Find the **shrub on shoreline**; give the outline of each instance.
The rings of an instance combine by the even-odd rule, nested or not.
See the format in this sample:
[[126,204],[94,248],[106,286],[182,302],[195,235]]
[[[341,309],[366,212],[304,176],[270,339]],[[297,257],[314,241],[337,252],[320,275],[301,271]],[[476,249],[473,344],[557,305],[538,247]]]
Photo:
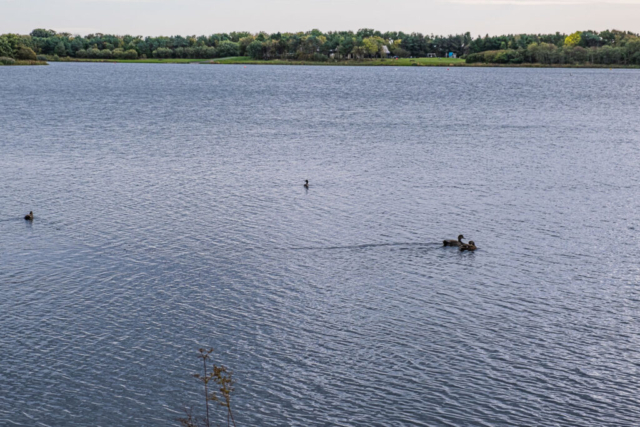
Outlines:
[[612,47],[607,45],[599,47],[584,48],[580,46],[566,46],[560,47],[547,43],[532,43],[525,49],[509,49],[485,51],[477,53],[471,53],[465,57],[466,63],[471,64],[475,63],[498,64],[531,64],[554,65],[612,65],[627,66],[640,65],[640,38],[631,40],[623,47]]
[[48,65],[46,61],[34,60],[16,60],[12,58],[6,57],[0,57],[0,66],[13,66],[36,65]]

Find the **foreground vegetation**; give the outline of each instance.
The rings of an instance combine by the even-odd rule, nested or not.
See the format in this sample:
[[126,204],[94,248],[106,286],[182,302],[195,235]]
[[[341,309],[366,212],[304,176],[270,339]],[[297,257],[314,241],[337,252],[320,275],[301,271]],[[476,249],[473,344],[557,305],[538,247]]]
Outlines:
[[587,31],[570,34],[522,34],[472,38],[470,33],[446,36],[426,35],[419,33],[386,32],[364,29],[354,32],[349,31],[324,33],[318,30],[296,33],[253,34],[246,32],[219,33],[208,36],[191,36],[151,37],[92,34],[84,37],[37,28],[28,35],[7,34],[0,36],[0,56],[20,61],[48,61],[69,60],[161,62],[201,62],[213,60],[222,63],[255,63],[310,64],[330,63],[336,65],[387,65],[396,58],[394,65],[462,65],[453,56],[465,59],[467,64],[541,65],[554,66],[588,65],[605,66],[640,66],[640,35],[630,32],[611,30],[601,32]]
[[[227,423],[227,427],[236,426],[231,407],[231,396],[234,390],[235,381],[232,372],[223,365],[218,366],[214,364],[212,366],[211,356],[213,349],[207,350],[200,348],[197,357],[202,360],[203,366],[203,375],[195,374],[194,377],[203,384],[204,398],[204,414],[201,418],[194,414],[193,407],[184,407],[185,417],[178,419],[182,427],[211,427],[212,424],[219,425],[215,423],[216,415],[226,418]],[[224,408],[222,414],[213,410],[217,406]],[[210,402],[214,402],[213,406],[210,411]],[[213,391],[209,390],[213,387]]]

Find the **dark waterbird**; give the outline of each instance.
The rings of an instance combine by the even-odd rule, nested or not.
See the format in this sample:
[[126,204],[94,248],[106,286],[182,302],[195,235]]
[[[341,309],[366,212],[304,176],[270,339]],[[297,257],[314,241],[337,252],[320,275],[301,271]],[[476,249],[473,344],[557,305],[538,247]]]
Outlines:
[[464,237],[463,235],[459,235],[457,240],[448,239],[443,241],[443,246],[453,246],[460,247],[465,244],[461,241]]
[[25,215],[24,219],[28,221],[32,221],[34,218],[33,212],[31,210],[28,215]]
[[470,241],[466,244],[462,244],[462,246],[460,246],[460,251],[475,251],[477,248],[474,242],[475,241]]
[[304,187],[308,189],[309,187],[309,183],[308,179],[306,180],[305,181]]

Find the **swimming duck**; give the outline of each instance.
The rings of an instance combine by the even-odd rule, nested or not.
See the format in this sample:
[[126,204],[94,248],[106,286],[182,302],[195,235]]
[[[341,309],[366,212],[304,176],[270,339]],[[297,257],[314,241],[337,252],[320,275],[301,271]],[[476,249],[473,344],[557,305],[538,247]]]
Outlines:
[[308,189],[309,187],[309,183],[308,179],[306,180],[305,181],[304,187]]
[[460,251],[466,251],[464,250],[471,251],[475,251],[477,248],[474,242],[475,241],[470,241],[466,244],[464,244],[460,247]]
[[460,247],[466,244],[462,242],[462,240],[464,237],[463,235],[459,235],[457,240],[451,240],[451,239],[443,241],[443,246],[455,246]]
[[34,218],[33,212],[31,210],[30,213],[24,217],[25,220],[32,221]]

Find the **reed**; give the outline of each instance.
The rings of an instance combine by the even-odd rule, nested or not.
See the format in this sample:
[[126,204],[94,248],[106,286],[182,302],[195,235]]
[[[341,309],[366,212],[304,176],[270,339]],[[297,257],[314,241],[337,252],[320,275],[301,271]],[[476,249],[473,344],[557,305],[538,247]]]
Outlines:
[[[221,407],[225,408],[224,415],[226,418],[228,427],[236,425],[231,406],[231,395],[234,390],[234,381],[232,372],[222,365],[218,366],[214,364],[210,370],[211,360],[211,354],[215,351],[211,348],[207,350],[199,348],[197,357],[202,360],[203,374],[194,374],[194,378],[203,384],[204,396],[205,416],[200,419],[194,415],[192,407],[185,408],[185,417],[177,419],[183,427],[211,427],[212,417],[209,402],[215,402]],[[213,381],[216,386],[217,390],[210,392],[209,383]]]

